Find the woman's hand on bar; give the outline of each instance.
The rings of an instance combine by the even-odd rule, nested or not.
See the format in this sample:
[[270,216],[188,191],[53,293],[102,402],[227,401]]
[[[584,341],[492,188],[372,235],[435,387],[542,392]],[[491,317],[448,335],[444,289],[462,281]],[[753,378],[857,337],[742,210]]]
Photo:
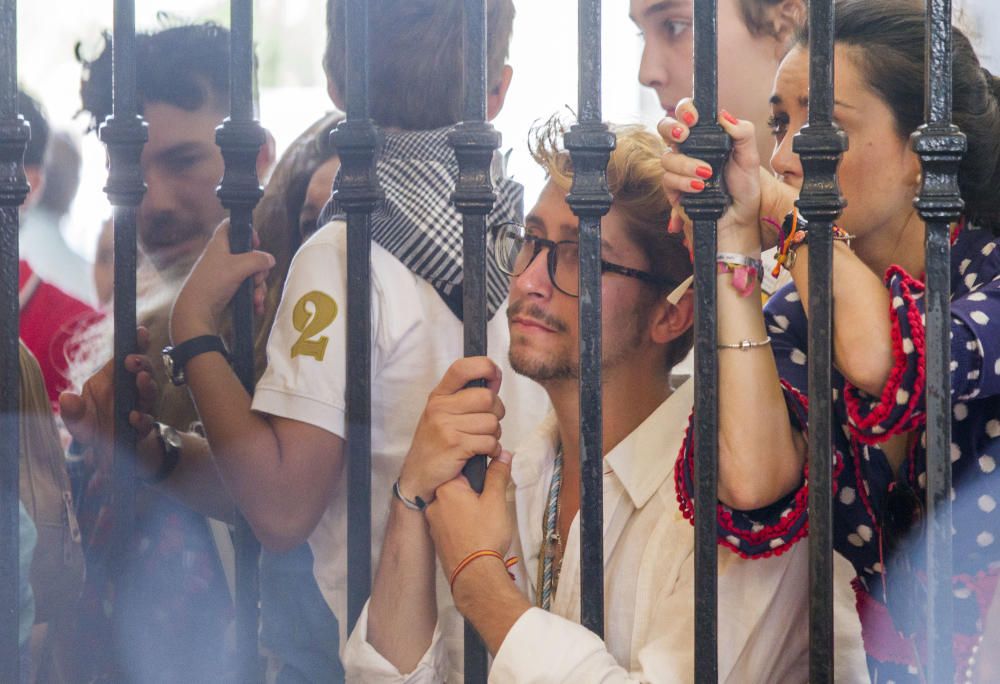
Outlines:
[[[776,241],[776,232],[760,219],[774,215],[779,219],[792,208],[795,197],[772,174],[762,167],[755,143],[755,130],[752,123],[737,118],[723,110],[717,119],[720,125],[733,141],[733,148],[724,173],[726,189],[731,196],[732,204],[718,226],[720,250],[750,253],[773,247]],[[658,125],[658,131],[672,148],[661,160],[664,170],[663,184],[671,204],[675,207],[670,224],[670,232],[690,231],[690,223],[681,207],[682,195],[701,193],[715,171],[705,162],[679,152],[679,146],[689,138],[691,128],[697,124],[700,116],[692,101],[687,98],[678,103],[675,117],[664,118]]]
[[[400,491],[408,498],[419,496],[425,501],[432,501],[436,488],[455,478],[469,459],[476,455],[484,454],[494,458],[500,455],[500,422],[506,410],[498,396],[502,378],[500,369],[487,357],[467,357],[454,362],[439,384],[431,393],[415,432],[412,444],[404,462],[400,477]],[[476,380],[486,380],[486,387],[468,387]]]
[[[176,344],[203,334],[217,334],[222,314],[243,282],[248,278],[253,278],[254,287],[253,298],[255,313],[262,316],[266,291],[266,278],[275,261],[272,255],[255,249],[247,253],[235,254],[230,251],[229,224],[227,220],[220,224],[183,286],[174,304],[171,316],[171,340]],[[259,241],[254,234],[254,248],[259,247]]]

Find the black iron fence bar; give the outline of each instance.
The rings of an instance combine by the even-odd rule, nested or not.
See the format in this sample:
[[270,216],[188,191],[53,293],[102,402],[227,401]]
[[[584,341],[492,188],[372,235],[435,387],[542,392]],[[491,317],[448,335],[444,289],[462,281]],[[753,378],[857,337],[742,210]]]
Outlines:
[[579,361],[581,489],[580,494],[581,624],[599,636],[604,634],[603,522],[603,443],[601,371],[602,352],[601,315],[601,219],[610,209],[613,198],[608,189],[606,171],[611,152],[615,149],[615,137],[602,122],[601,95],[601,0],[580,0],[578,7],[579,73],[579,105],[578,121],[565,136],[565,146],[571,153],[574,171],[573,182],[567,201],[579,220]]
[[685,153],[708,162],[716,173],[707,183],[704,192],[683,199],[685,210],[694,224],[695,364],[694,442],[695,454],[694,466],[696,511],[695,520],[695,682],[714,682],[718,681],[717,605],[717,529],[715,512],[717,496],[718,452],[718,403],[717,398],[718,376],[716,290],[717,223],[729,203],[719,172],[723,169],[731,147],[731,140],[718,123],[717,0],[696,0],[693,19],[694,39],[694,100],[699,112],[699,121],[682,147]]
[[367,0],[348,0],[345,7],[347,80],[346,87],[347,117],[330,136],[341,160],[338,188],[334,194],[347,214],[348,290],[347,313],[348,336],[346,348],[347,388],[346,396],[347,420],[346,450],[348,487],[348,632],[353,628],[370,593],[371,583],[371,305],[370,270],[371,214],[380,195],[375,170],[375,156],[379,141],[378,131],[369,117],[369,9]]
[[810,91],[808,123],[796,137],[793,144],[802,161],[804,180],[797,206],[809,225],[809,313],[808,320],[809,378],[809,447],[810,682],[834,682],[833,659],[832,452],[832,301],[831,297],[833,244],[832,228],[843,207],[836,172],[840,157],[846,147],[846,137],[832,122],[834,99],[833,88],[834,58],[834,2],[830,0],[810,3]]
[[926,225],[926,367],[927,509],[928,515],[927,540],[927,681],[952,681],[954,666],[952,654],[952,507],[950,495],[952,484],[950,452],[951,435],[950,330],[950,224],[958,219],[964,207],[958,184],[959,165],[966,148],[965,136],[952,123],[952,4],[950,0],[927,0],[926,21],[926,73],[925,124],[913,137],[913,147],[922,160],[922,188],[915,204]]
[[[464,352],[465,356],[481,356],[487,354],[487,229],[486,218],[497,200],[492,185],[490,171],[493,157],[501,142],[500,134],[487,121],[487,16],[485,0],[464,0],[464,120],[449,133],[449,142],[453,146],[459,168],[459,175],[451,201],[463,216],[463,306]],[[474,628],[466,621],[464,633],[464,680],[470,684],[486,682],[488,666],[486,650]],[[468,462],[463,471],[475,491],[481,491],[484,483],[486,456],[476,456]],[[485,385],[481,380],[473,385]]]
[[17,61],[16,0],[0,0],[0,325],[5,330],[0,347],[0,446],[0,539],[4,540],[0,556],[0,681],[19,682],[19,503],[19,362],[18,251],[19,209],[29,191],[24,172],[23,159],[30,132],[17,110]]
[[[253,69],[253,0],[232,0],[230,4],[231,16],[230,49],[230,115],[216,131],[216,138],[225,162],[224,175],[217,192],[222,204],[230,213],[230,248],[233,253],[243,253],[252,249],[252,212],[263,193],[257,174],[256,161],[260,148],[266,141],[264,131],[255,119]],[[260,546],[243,515],[237,515],[235,527],[235,599],[238,682],[260,681],[260,667],[258,653],[258,566]],[[252,393],[255,379],[252,289],[252,280],[248,279],[239,288],[232,305],[234,368],[245,389]]]
[[[135,0],[115,0],[112,50],[113,68],[113,113],[100,128],[100,138],[106,144],[110,161],[106,192],[113,207],[114,244],[114,490],[115,522],[112,567],[117,577],[117,592],[127,601],[132,591],[131,577],[135,569],[128,567],[134,533],[136,484],[134,459],[136,435],[127,418],[136,402],[135,378],[123,368],[126,355],[137,352],[136,317],[136,225],[137,209],[146,190],[140,164],[140,155],[147,138],[146,125],[139,116],[135,59]],[[138,658],[140,654],[130,653],[124,658]],[[127,662],[121,664],[128,670],[134,671]]]

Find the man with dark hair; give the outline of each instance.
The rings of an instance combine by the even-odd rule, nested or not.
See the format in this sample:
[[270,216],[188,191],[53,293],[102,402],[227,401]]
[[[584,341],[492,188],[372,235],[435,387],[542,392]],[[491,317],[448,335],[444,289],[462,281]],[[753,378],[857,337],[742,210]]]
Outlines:
[[[462,116],[462,45],[460,0],[383,0],[372,4],[371,16],[377,39],[372,45],[374,119],[387,133],[377,166],[386,198],[373,217],[373,314],[376,337],[373,343],[373,476],[375,549],[380,545],[391,486],[418,417],[415,410],[462,345],[461,300],[461,218],[449,201],[459,170],[446,133]],[[319,587],[343,629],[346,625],[346,482],[343,476],[346,321],[337,313],[346,303],[346,225],[341,211],[334,204],[325,211],[324,225],[300,250],[292,264],[268,347],[268,365],[252,403],[221,354],[201,353],[179,362],[200,411],[211,446],[190,435],[182,435],[181,460],[164,485],[178,487],[220,475],[266,549],[284,550],[309,540]],[[238,277],[269,263],[260,255],[229,255],[223,231],[212,241],[175,304],[172,326],[175,355],[191,346],[189,341],[218,333],[215,316],[201,305],[224,308]],[[491,0],[489,119],[502,108],[513,71],[505,64],[513,14],[512,0]],[[329,0],[328,11],[327,81],[335,104],[344,108],[343,0]],[[513,380],[504,391],[512,406],[509,432],[516,434],[519,416],[527,428],[545,397],[528,383]],[[506,276],[493,266],[489,272],[490,348],[503,350],[507,338],[503,317]],[[499,201],[488,222],[495,226],[521,217],[521,186],[499,176],[495,181]],[[151,437],[143,441],[142,461],[155,471],[163,459],[164,449]],[[297,310],[313,320],[306,331]]]
[[[93,323],[98,316],[90,307],[51,282],[47,274],[36,270],[28,254],[22,254],[19,263],[19,301],[21,313],[19,324],[19,333],[23,341],[39,362],[50,401],[56,403],[60,392],[68,388],[67,370],[68,366],[67,349],[74,334]],[[40,105],[24,91],[18,90],[18,111],[32,129],[24,157],[24,168],[31,190],[24,204],[22,215],[23,229],[32,230],[31,213],[45,187],[44,165],[49,144],[50,128]]]
[[[140,113],[148,125],[149,139],[142,151],[141,166],[147,189],[139,209],[137,221],[139,244],[158,270],[182,279],[203,249],[214,229],[227,215],[214,192],[225,170],[221,152],[215,142],[215,129],[229,113],[229,30],[212,23],[176,26],[136,36],[136,72]],[[103,51],[95,60],[85,62],[81,88],[82,109],[91,115],[90,127],[95,130],[112,112],[112,62],[109,38]],[[257,161],[258,176],[263,178],[274,157],[273,140],[261,148]]]
[[[140,322],[149,329],[150,342],[157,350],[167,344],[169,311],[177,288],[227,213],[214,192],[224,174],[224,162],[214,132],[229,113],[229,30],[212,23],[173,26],[136,36],[135,57],[139,110],[148,126],[148,139],[139,158],[147,190],[137,211],[138,244],[158,273],[148,278],[158,284],[147,293],[140,292]],[[116,602],[116,628],[131,631],[127,641],[143,657],[130,659],[142,669],[128,674],[138,680],[217,681],[224,678],[232,663],[225,635],[232,618],[231,600],[216,544],[228,545],[222,524],[207,520],[150,486],[139,489],[138,547],[142,550],[135,571],[137,596]],[[90,129],[97,129],[112,112],[112,54],[109,35],[102,53],[91,61],[85,61],[81,85],[82,109],[90,114]],[[186,391],[170,383],[159,355],[150,366],[159,382],[154,404],[165,431],[190,429],[199,417]],[[82,516],[82,522],[96,524],[111,511],[106,505],[111,492],[102,489],[99,471],[88,488],[95,517]],[[269,140],[257,156],[257,175],[263,178],[273,159],[273,141]],[[68,427],[81,418],[79,401],[69,397],[61,402]],[[94,600],[118,599],[98,577],[90,584]],[[220,490],[209,510],[223,509],[228,497]],[[99,612],[91,611],[97,631],[107,628]],[[108,663],[94,663],[94,670],[99,673]]]

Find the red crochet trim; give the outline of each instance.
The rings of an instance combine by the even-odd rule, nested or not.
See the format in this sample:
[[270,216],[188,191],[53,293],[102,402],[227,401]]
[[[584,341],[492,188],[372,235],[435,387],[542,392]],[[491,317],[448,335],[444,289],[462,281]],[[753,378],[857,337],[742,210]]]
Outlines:
[[894,366],[878,403],[866,417],[861,415],[861,401],[857,396],[860,391],[845,379],[844,399],[849,419],[848,426],[854,437],[860,442],[871,445],[882,443],[894,435],[909,432],[924,422],[924,414],[914,415],[923,397],[925,386],[925,330],[920,311],[916,305],[912,292],[924,292],[924,285],[913,278],[898,266],[891,266],[887,271],[884,282],[888,285],[895,276],[899,276],[901,295],[905,303],[910,330],[910,338],[918,355],[917,374],[905,409],[893,426],[879,434],[874,434],[871,429],[886,421],[897,407],[896,396],[907,368],[907,355],[902,348],[902,334],[898,314],[891,304],[889,314],[892,321],[891,333],[894,359]]
[[[776,556],[787,551],[808,534],[808,520],[804,521],[791,538],[783,541],[781,545],[758,553],[748,553],[727,539],[730,534],[749,544],[758,545],[770,542],[788,533],[793,525],[801,521],[802,515],[808,510],[808,481],[809,465],[807,461],[803,469],[804,483],[796,493],[789,511],[777,524],[764,527],[756,532],[738,528],[733,520],[731,509],[721,504],[716,505],[718,523],[725,534],[719,534],[718,543],[746,559]],[[688,474],[689,481],[694,482],[693,461],[692,412],[675,466],[674,474],[676,498],[683,517],[694,525],[694,504],[684,485],[684,472]],[[796,411],[800,423],[804,423],[808,408],[808,397],[782,379],[781,386],[803,408],[802,412]],[[844,467],[845,460],[840,451],[834,447],[833,496],[837,494],[839,477]]]

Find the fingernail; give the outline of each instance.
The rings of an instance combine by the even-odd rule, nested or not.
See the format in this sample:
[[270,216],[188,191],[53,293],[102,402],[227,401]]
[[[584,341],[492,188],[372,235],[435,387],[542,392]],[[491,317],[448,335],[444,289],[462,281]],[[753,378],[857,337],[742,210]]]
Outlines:
[[512,453],[506,450],[502,450],[500,454],[497,458],[497,460],[508,465],[512,463],[513,456]]
[[691,180],[691,186],[695,191],[700,191],[704,190],[705,186],[704,182],[700,180]]
[[677,126],[672,129],[671,133],[674,138],[679,140],[683,134],[683,130],[681,127]]
[[690,126],[694,125],[695,121],[695,116],[690,112],[685,112],[682,116],[682,118],[687,125]]
[[732,125],[738,125],[739,121],[731,114],[726,110],[721,110],[721,116]]
[[696,175],[703,179],[707,180],[711,178],[713,174],[712,169],[707,166],[700,166],[695,170]]

